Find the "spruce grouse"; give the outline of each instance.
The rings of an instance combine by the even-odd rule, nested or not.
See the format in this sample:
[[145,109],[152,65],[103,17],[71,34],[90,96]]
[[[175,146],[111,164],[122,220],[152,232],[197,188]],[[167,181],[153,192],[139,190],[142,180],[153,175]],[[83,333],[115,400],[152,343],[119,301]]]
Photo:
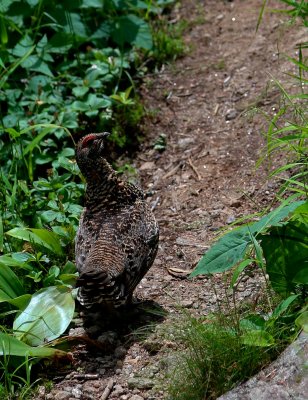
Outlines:
[[98,304],[104,307],[113,309],[130,302],[135,288],[151,266],[155,258],[158,248],[159,232],[157,223],[153,214],[144,198],[143,190],[132,184],[121,180],[104,157],[105,140],[109,133],[100,133],[85,135],[76,146],[76,159],[79,167],[87,182],[85,208],[81,217],[77,234],[75,247],[77,269],[80,273],[77,283],[78,289],[78,300],[84,307],[89,308]]

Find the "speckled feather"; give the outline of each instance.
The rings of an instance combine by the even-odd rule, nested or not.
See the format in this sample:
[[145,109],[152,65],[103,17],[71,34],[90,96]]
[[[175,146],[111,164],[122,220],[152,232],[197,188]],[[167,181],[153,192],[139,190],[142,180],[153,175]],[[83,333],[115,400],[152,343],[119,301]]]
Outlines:
[[88,308],[98,304],[109,307],[117,307],[129,301],[135,288],[151,266],[156,256],[158,245],[158,227],[153,214],[144,198],[142,190],[134,185],[120,180],[113,169],[102,155],[104,150],[104,141],[106,134],[90,134],[81,139],[76,148],[76,156],[77,162],[87,182],[86,203],[84,211],[80,221],[76,239],[76,263],[79,274],[77,285],[79,287],[78,298],[81,304]]

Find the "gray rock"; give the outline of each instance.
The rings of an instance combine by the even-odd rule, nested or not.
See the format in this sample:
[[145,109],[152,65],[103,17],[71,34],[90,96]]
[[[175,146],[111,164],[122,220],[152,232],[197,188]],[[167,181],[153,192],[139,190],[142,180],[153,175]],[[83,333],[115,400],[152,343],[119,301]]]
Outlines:
[[118,385],[115,385],[112,392],[112,396],[114,397],[118,397],[123,394],[125,393],[125,391],[122,386],[117,384]]
[[229,215],[226,221],[227,224],[232,224],[235,220],[236,219],[234,215],[230,215],[230,217]]
[[116,344],[117,342],[118,337],[116,333],[117,332],[110,331],[106,331],[98,337],[97,341],[104,345],[108,346],[112,346]]
[[290,399],[303,400],[307,400],[308,375],[306,366],[308,357],[308,333],[302,332],[297,340],[288,347],[271,365],[243,384],[221,396],[216,400],[256,400],[285,400]]
[[136,377],[129,378],[127,382],[129,389],[133,389],[136,388],[144,390],[145,389],[151,389],[154,385],[154,381],[153,383],[152,379],[142,377],[134,376]]
[[121,346],[120,346],[116,348],[114,352],[115,357],[119,359],[124,357],[125,356],[127,351],[126,351],[125,347]]
[[193,299],[186,299],[187,300],[183,300],[181,303],[181,306],[185,308],[190,308],[192,307],[194,303]]

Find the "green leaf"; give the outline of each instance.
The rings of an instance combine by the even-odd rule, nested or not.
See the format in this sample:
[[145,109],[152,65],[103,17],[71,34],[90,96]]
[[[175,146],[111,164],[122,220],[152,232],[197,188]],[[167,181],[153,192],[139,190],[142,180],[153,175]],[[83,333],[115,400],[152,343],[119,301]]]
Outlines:
[[229,233],[224,236],[214,244],[202,258],[197,265],[195,270],[191,273],[190,277],[192,277],[201,274],[211,274],[225,271],[229,269],[244,258],[248,246],[251,242],[251,239],[249,235],[249,231],[247,227],[243,227]]
[[276,318],[283,314],[289,307],[299,296],[300,295],[291,295],[286,299],[281,302],[275,309],[272,314],[271,318]]
[[195,270],[191,273],[190,278],[200,274],[209,274],[225,272],[241,261],[245,257],[248,246],[255,242],[254,237],[265,230],[270,226],[281,226],[281,221],[285,218],[298,207],[304,203],[303,201],[299,201],[289,204],[290,200],[289,198],[277,208],[258,221],[234,230],[226,234],[213,245],[201,259],[197,265]]
[[295,321],[296,325],[301,328],[307,333],[308,333],[308,311],[304,311],[306,312],[301,313],[297,319]]
[[130,14],[125,16],[121,16],[114,19],[114,23],[111,35],[113,39],[116,43],[122,47],[126,43],[148,50],[152,49],[153,45],[152,37],[150,28],[148,24],[143,20],[135,15]]
[[31,347],[12,336],[8,334],[4,333],[0,333],[0,355],[25,357],[26,356],[36,357],[43,358],[58,357],[62,357],[67,354],[63,351],[59,350],[48,347]]
[[75,96],[78,97],[82,97],[89,91],[89,87],[83,86],[77,86],[75,87],[74,87],[72,91]]
[[239,276],[248,265],[255,261],[256,260],[252,259],[248,258],[248,259],[243,260],[235,269],[233,273],[232,279],[231,280],[230,287],[234,287],[235,284]]
[[249,330],[244,333],[242,337],[242,340],[245,345],[261,347],[268,347],[274,344],[276,342],[275,341],[272,335],[271,335],[267,332],[263,330]]
[[17,276],[9,267],[2,263],[0,263],[0,288],[8,297],[12,299],[20,296],[24,294],[24,289],[18,277]]
[[11,54],[17,57],[23,57],[29,50],[33,48],[34,43],[30,36],[27,33],[15,46],[11,51]]
[[31,345],[42,345],[46,340],[50,341],[59,337],[67,328],[73,317],[75,305],[75,303],[70,289],[64,286],[52,286],[43,289],[33,295],[29,304],[25,310],[15,319],[13,326],[14,331],[17,338]]
[[4,251],[3,250],[4,237],[3,228],[3,222],[1,214],[0,216],[0,252]]
[[251,225],[250,229],[252,233],[260,233],[266,228],[270,226],[281,226],[281,222],[291,213],[304,203],[304,201],[296,201],[289,204],[291,198],[287,198],[281,205],[258,221]]
[[15,259],[10,255],[3,255],[1,256],[0,257],[0,262],[8,266],[11,266],[20,268],[30,271],[33,269],[30,265],[26,264],[26,262]]
[[44,129],[43,130],[43,131],[39,134],[29,143],[25,149],[24,148],[23,154],[26,155],[30,152],[32,152],[34,148],[38,145],[47,134],[55,128],[49,127]]
[[49,231],[45,229],[25,228],[13,228],[13,229],[5,233],[11,236],[46,248],[58,255],[62,255],[63,252],[59,238],[54,232]]
[[308,242],[307,225],[303,224],[298,221],[289,221],[286,225],[279,227],[275,227],[271,228],[268,235],[264,235],[261,240],[261,244],[266,262],[266,270],[269,276],[270,281],[275,291],[286,297],[291,293],[296,291],[296,285],[293,281],[296,276],[307,276],[308,262]]
[[253,331],[260,330],[264,330],[265,324],[265,320],[261,316],[253,314],[244,319],[240,320],[240,328],[246,331]]
[[29,294],[25,294],[21,296],[17,297],[13,299],[8,296],[0,289],[0,303],[5,302],[6,302],[12,305],[20,310],[22,310],[26,308],[31,298],[31,295]]
[[52,210],[46,210],[48,211],[44,211],[41,215],[42,219],[46,222],[50,222],[55,220],[57,218],[58,214],[59,213]]

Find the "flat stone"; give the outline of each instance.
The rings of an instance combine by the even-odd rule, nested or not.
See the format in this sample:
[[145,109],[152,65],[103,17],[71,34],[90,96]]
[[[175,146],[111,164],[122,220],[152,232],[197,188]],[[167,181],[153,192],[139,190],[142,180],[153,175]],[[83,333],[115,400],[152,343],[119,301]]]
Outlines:
[[136,394],[132,396],[131,395],[130,400],[144,400],[144,397],[143,397],[139,395]]
[[154,385],[153,381],[151,379],[140,377],[131,377],[133,378],[128,379],[127,383],[129,388],[132,389],[136,388],[144,390],[145,389],[151,389]]
[[155,163],[151,161],[148,161],[144,163],[140,166],[139,170],[143,171],[144,170],[150,170],[155,169]]
[[67,400],[71,397],[71,393],[66,391],[57,391],[55,395],[54,394],[52,398],[55,400]]

